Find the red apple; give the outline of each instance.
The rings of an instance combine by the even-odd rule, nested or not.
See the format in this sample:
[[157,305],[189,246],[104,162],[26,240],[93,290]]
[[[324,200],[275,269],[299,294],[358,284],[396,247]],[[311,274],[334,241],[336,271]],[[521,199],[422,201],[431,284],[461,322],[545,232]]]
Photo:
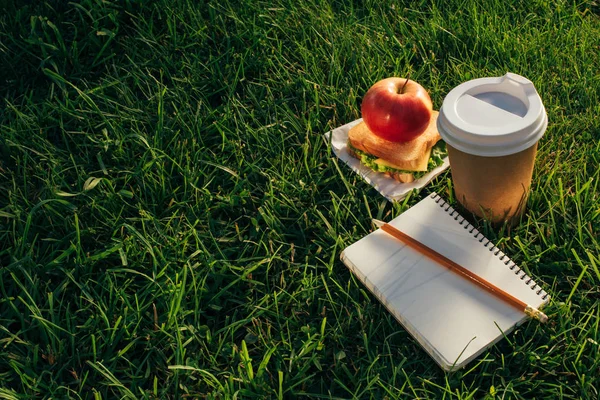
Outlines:
[[362,102],[361,111],[363,119],[369,129],[378,136],[384,139],[395,142],[404,142],[412,140],[424,132],[428,125],[432,114],[432,103],[428,92],[418,83],[408,79],[396,77],[391,77],[377,82],[368,90]]

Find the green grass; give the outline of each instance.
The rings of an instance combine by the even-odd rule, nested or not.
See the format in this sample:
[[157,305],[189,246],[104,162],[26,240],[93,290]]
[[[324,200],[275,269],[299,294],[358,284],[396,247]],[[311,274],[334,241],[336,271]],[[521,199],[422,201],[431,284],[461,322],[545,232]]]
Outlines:
[[[543,1],[476,2],[312,1],[125,1],[82,0],[78,2],[9,2],[0,18],[0,122],[0,398],[317,398],[598,398],[600,387],[600,187],[600,8],[597,2]],[[529,208],[520,226],[495,231],[481,221],[480,228],[553,295],[547,326],[528,322],[455,375],[445,375],[339,260],[340,251],[369,232],[370,217],[392,219],[433,190],[454,202],[449,171],[401,203],[391,204],[336,159],[322,133],[360,117],[360,99],[375,80],[409,74],[427,88],[437,109],[448,91],[469,78],[502,75],[509,70],[533,79],[546,107],[551,124],[540,145]]]

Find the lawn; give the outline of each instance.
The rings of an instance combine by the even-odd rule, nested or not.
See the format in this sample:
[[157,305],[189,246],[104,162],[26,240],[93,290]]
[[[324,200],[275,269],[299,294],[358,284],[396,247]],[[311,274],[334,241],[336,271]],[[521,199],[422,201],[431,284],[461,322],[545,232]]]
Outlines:
[[[329,1],[293,0],[255,1],[132,0],[30,1],[4,2],[0,30],[0,398],[148,399],[211,398],[598,398],[600,387],[600,9],[597,1]],[[370,218],[392,219],[435,190],[455,205],[449,171],[399,203],[390,203],[336,158],[323,133],[359,118],[362,95],[380,78],[409,75],[428,89],[436,110],[452,87],[472,78],[504,75],[508,70],[532,79],[548,112],[549,128],[540,143],[529,206],[520,224],[512,228],[495,228],[480,220],[477,226],[551,294],[548,325],[527,322],[460,371],[446,375],[339,260],[340,251],[371,231]]]

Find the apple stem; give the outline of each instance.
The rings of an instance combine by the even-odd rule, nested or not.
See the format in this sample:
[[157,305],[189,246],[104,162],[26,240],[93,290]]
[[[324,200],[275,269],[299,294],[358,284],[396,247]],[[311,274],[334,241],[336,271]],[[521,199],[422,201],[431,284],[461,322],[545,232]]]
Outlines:
[[404,93],[404,90],[409,80],[410,75],[410,71],[408,74],[405,82],[401,89],[400,93]]

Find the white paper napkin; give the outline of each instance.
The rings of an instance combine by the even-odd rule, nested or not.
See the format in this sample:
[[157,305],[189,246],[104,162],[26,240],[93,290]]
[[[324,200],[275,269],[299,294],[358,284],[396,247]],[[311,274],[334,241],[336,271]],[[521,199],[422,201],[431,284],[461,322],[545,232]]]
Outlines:
[[410,183],[401,183],[391,178],[380,172],[376,172],[361,164],[359,160],[350,155],[347,148],[348,133],[351,128],[361,122],[362,118],[354,121],[326,133],[325,136],[329,141],[330,136],[332,148],[337,157],[345,163],[390,201],[398,201],[406,197],[411,190],[423,188],[432,180],[439,175],[450,166],[448,157],[444,158],[443,164],[437,167],[422,177]]

